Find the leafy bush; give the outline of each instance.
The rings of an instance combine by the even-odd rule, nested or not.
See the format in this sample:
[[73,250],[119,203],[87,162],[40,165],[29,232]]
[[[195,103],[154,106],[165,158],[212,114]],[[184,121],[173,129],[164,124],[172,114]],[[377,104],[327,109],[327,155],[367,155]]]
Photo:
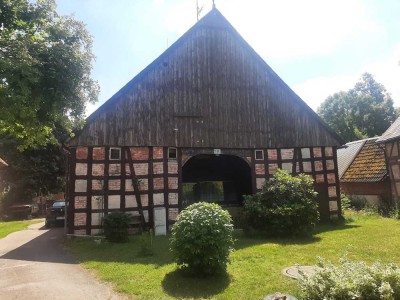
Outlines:
[[153,230],[151,229],[147,232],[142,232],[142,234],[139,239],[139,250],[138,255],[144,257],[148,256],[152,256],[154,255],[153,246]]
[[366,198],[362,196],[354,195],[350,196],[349,195],[350,202],[350,206],[352,209],[359,210],[363,210],[367,208],[369,209],[373,209],[377,211],[377,207],[368,203]]
[[304,299],[313,300],[328,299],[366,299],[370,300],[381,299],[400,299],[400,267],[394,264],[386,264],[376,263],[369,267],[365,262],[352,262],[346,258],[342,258],[338,267],[328,262],[328,264],[321,260],[318,265],[320,268],[313,274],[305,274],[300,278],[299,283]]
[[113,242],[128,242],[128,230],[131,217],[130,215],[123,212],[118,211],[114,211],[109,214],[103,218],[103,223],[104,233],[108,241]]
[[[365,197],[356,195],[346,197],[351,201],[349,207],[345,207],[343,203],[343,199],[341,197],[342,204],[342,208],[348,208],[352,210],[359,211],[365,214],[376,214],[385,217],[400,219],[399,208],[396,207],[395,203],[392,202],[392,200],[385,197],[381,198],[378,204],[370,204]],[[342,197],[342,193],[341,196]]]
[[340,193],[341,205],[342,211],[345,211],[351,208],[351,201],[347,195],[343,192]]
[[176,222],[172,228],[172,234],[170,242],[171,250],[178,265],[185,268],[198,275],[209,275],[226,270],[226,266],[229,261],[228,257],[233,245],[233,239],[232,235],[233,231],[232,219],[229,213],[216,204],[211,203],[199,202],[189,206],[178,215]]
[[313,188],[313,180],[310,176],[303,174],[293,177],[286,171],[278,169],[274,176],[271,180],[265,182],[261,192],[254,195],[245,196],[244,206],[245,228],[247,232],[254,230],[259,231],[265,235],[272,236],[278,236],[297,235],[309,233],[313,230],[319,219],[318,206],[315,200],[317,194]]

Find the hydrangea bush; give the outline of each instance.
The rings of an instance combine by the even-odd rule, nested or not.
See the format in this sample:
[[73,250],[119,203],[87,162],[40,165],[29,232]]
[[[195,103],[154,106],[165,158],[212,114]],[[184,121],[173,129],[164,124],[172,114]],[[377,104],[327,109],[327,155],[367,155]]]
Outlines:
[[245,196],[244,207],[244,212],[245,226],[248,231],[255,230],[261,232],[265,235],[270,236],[283,236],[308,234],[313,230],[319,219],[318,205],[315,199],[317,194],[314,190],[312,177],[304,174],[300,174],[294,177],[290,175],[287,171],[278,169],[273,178],[265,182],[261,192],[253,195]]
[[178,266],[186,268],[193,273],[202,276],[224,271],[229,261],[228,255],[233,249],[233,230],[232,219],[229,213],[216,204],[200,202],[190,205],[178,215],[176,222],[172,228],[172,233],[170,241],[171,250]]
[[346,258],[341,258],[339,265],[336,266],[329,262],[325,262],[320,259],[316,273],[312,274],[303,274],[299,281],[303,299],[316,300],[324,299],[329,300],[362,299],[373,300],[377,299],[386,300],[393,300],[400,299],[400,267],[394,264],[383,264],[378,262],[370,266],[363,262],[354,262]]

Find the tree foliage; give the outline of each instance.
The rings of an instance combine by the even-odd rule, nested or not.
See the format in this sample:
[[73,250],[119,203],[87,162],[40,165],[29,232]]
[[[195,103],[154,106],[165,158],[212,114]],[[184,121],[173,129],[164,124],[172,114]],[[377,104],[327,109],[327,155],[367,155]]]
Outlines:
[[21,140],[20,149],[24,149],[30,146],[44,145],[57,142],[54,132],[56,124],[60,124],[70,132],[76,124],[82,123],[86,104],[96,102],[98,94],[98,84],[91,79],[90,75],[94,58],[91,50],[92,44],[92,39],[84,24],[68,16],[60,16],[56,11],[55,0],[38,0],[34,2],[27,0],[1,0],[0,5],[1,25],[0,40],[0,133]]
[[3,173],[3,179],[9,190],[4,196],[3,205],[6,206],[17,203],[29,203],[33,197],[40,194],[45,195],[52,193],[56,193],[64,190],[65,186],[65,163],[64,156],[60,147],[54,144],[50,144],[34,148],[30,147],[22,151],[16,151],[16,148],[21,144],[16,138],[2,138],[0,141],[0,156],[6,159],[9,166]]
[[340,135],[347,142],[358,139],[377,136],[381,135],[391,124],[396,119],[396,112],[393,105],[393,101],[390,95],[382,84],[376,82],[372,75],[368,73],[364,73],[360,81],[356,83],[354,87],[348,91],[341,91],[330,96],[324,101],[318,109],[318,113],[324,121]]
[[83,124],[84,115],[86,104],[97,101],[98,91],[98,84],[90,78],[94,57],[92,53],[92,39],[84,24],[69,16],[61,16],[56,11],[55,0],[0,0],[0,156],[9,163],[4,179],[10,188],[5,200],[9,202],[21,202],[28,201],[36,194],[44,194],[62,191],[65,183],[65,167],[60,144],[70,136],[73,128]]

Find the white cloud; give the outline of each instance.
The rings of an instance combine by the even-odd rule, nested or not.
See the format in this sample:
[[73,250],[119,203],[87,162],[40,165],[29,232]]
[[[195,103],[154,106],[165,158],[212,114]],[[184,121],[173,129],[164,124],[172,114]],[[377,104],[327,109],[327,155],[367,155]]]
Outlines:
[[400,44],[398,44],[392,54],[387,58],[381,61],[377,61],[373,63],[364,66],[357,71],[350,74],[344,74],[327,77],[318,77],[307,80],[300,84],[294,86],[293,89],[309,106],[315,110],[328,96],[333,94],[342,90],[346,91],[354,86],[364,72],[368,72],[372,74],[379,83],[383,84],[392,97],[396,106],[400,106],[400,67],[399,63],[400,59]]
[[293,90],[315,111],[318,107],[328,96],[340,91],[344,91],[348,90],[353,87],[356,82],[362,73],[355,75],[343,75],[328,77],[319,77],[310,79],[300,84],[294,86]]
[[86,106],[86,108],[85,113],[86,117],[90,116],[94,111],[98,109],[101,105],[100,103],[92,104],[93,103],[88,103]]

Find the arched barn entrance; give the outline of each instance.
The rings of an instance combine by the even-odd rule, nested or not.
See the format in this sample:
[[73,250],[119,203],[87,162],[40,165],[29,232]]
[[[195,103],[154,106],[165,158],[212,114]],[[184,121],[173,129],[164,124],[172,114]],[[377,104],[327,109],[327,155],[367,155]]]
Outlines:
[[251,169],[247,162],[238,156],[228,155],[199,154],[191,158],[184,164],[182,176],[183,192],[182,206],[185,207],[193,203],[201,201],[218,203],[223,206],[238,206],[242,205],[243,199],[243,195],[247,195],[252,193],[251,175]]

